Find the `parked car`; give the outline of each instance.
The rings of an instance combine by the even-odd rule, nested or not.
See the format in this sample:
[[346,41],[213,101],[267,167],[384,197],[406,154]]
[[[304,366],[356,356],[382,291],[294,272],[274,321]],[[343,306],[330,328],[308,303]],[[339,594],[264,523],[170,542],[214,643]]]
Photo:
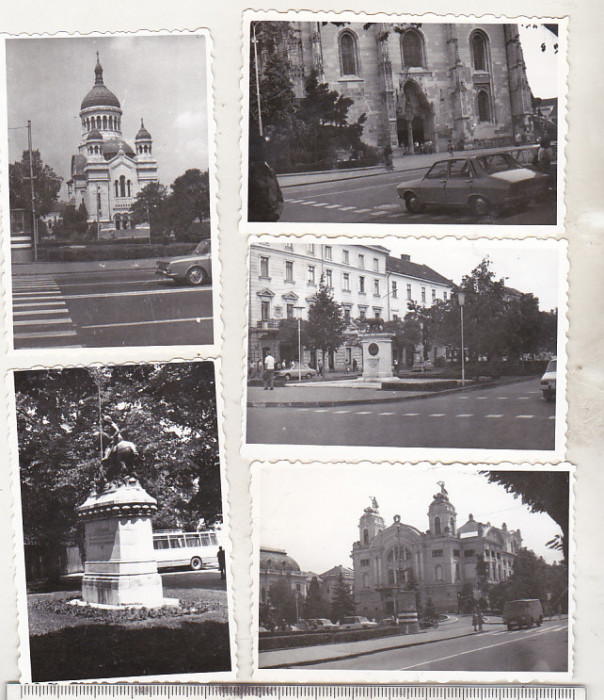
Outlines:
[[543,611],[540,599],[521,599],[505,602],[502,613],[503,622],[507,625],[508,630],[512,630],[515,626],[519,629],[523,627],[531,628],[534,625],[541,626],[543,619]]
[[469,208],[475,216],[484,216],[494,211],[511,207],[526,205],[531,199],[546,195],[548,176],[523,166],[507,153],[491,153],[487,152],[480,155],[461,158],[451,158],[435,162],[422,178],[401,182],[397,187],[398,197],[403,200],[408,211],[415,213],[419,212],[427,205],[437,205]]
[[172,279],[176,281],[196,286],[207,284],[211,281],[211,244],[209,240],[204,240],[199,243],[189,256],[179,256],[166,260],[158,260],[156,267],[156,274],[162,277]]
[[366,629],[374,627],[377,627],[377,622],[369,621],[366,617],[360,616],[348,616],[343,618],[339,625],[339,629],[344,630],[349,630]]
[[397,619],[393,617],[388,617],[381,619],[378,623],[379,626],[396,626],[398,623]]
[[294,362],[290,367],[280,369],[275,372],[275,377],[284,377],[286,381],[290,381],[290,379],[298,379],[298,375],[306,379],[310,379],[318,374],[316,370],[311,367],[307,364],[302,364],[300,367],[300,371],[298,371],[298,363]]
[[331,620],[324,618],[317,618],[313,619],[307,619],[307,628],[310,630],[332,630],[338,628],[338,625],[333,623]]
[[541,389],[544,399],[549,402],[554,401],[556,394],[556,377],[557,359],[551,359],[548,364],[546,370],[541,379]]

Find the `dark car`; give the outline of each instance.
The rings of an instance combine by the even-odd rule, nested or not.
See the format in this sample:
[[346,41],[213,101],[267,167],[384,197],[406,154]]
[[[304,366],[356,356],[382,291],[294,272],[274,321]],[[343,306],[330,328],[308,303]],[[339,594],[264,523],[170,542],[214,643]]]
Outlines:
[[170,259],[158,261],[156,267],[156,274],[162,277],[196,286],[207,284],[211,281],[211,244],[208,239],[199,243],[190,255],[184,256],[178,256]]
[[422,178],[402,182],[397,187],[398,197],[403,200],[408,211],[418,213],[427,205],[436,205],[469,208],[476,217],[484,216],[494,211],[527,204],[532,199],[545,195],[547,191],[548,176],[523,166],[507,153],[487,153],[479,155],[460,158],[451,158],[435,162]]

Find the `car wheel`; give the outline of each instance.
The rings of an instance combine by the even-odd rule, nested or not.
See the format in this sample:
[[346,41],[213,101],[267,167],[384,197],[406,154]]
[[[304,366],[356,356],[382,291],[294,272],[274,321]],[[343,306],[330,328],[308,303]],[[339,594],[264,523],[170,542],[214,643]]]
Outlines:
[[471,204],[471,208],[474,216],[478,217],[482,217],[488,215],[491,211],[491,206],[488,200],[481,196],[477,196],[472,199]]
[[208,274],[202,267],[198,266],[194,266],[187,271],[186,275],[186,279],[188,283],[195,286],[199,286],[207,283],[208,278]]
[[411,213],[420,213],[423,209],[423,205],[418,197],[415,193],[410,193],[405,196],[405,201],[406,209]]
[[193,557],[190,562],[190,566],[192,570],[197,571],[201,569],[202,567],[202,559],[199,557]]
[[313,375],[311,373],[307,373],[305,376],[306,379],[311,379]]
[[510,631],[514,630],[513,629],[513,625],[509,624],[507,624],[507,629]]
[[290,381],[291,377],[292,376],[288,373],[284,374],[286,375],[283,375],[286,382]]
[[546,402],[552,402],[554,399],[555,395],[550,391],[544,391],[543,394],[543,398],[544,398]]

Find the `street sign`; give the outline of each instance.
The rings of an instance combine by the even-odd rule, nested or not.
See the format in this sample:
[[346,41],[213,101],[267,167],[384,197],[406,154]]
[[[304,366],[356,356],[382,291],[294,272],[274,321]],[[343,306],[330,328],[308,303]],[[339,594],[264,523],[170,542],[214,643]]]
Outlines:
[[155,698],[163,700],[222,700],[229,698],[245,700],[266,697],[272,700],[335,700],[339,698],[353,700],[586,700],[586,688],[568,685],[518,684],[399,684],[386,685],[356,684],[323,684],[319,685],[285,684],[226,683],[209,685],[191,684],[126,684],[92,685],[78,684],[67,685],[45,684],[8,684],[7,700],[74,700],[139,700],[143,698]]

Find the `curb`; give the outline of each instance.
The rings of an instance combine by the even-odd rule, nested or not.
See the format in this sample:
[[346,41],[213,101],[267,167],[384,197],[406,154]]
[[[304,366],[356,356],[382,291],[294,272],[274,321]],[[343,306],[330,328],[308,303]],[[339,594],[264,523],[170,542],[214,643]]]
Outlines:
[[322,407],[326,408],[333,407],[351,405],[362,405],[403,402],[418,399],[425,399],[430,397],[469,391],[480,390],[500,386],[504,386],[531,380],[532,378],[523,377],[501,382],[487,382],[471,386],[460,387],[438,391],[421,393],[414,396],[386,397],[383,398],[338,400],[330,401],[310,401],[274,402],[270,403],[264,402],[255,402],[251,401],[246,404],[247,408],[293,408],[310,407],[317,408]]
[[427,170],[431,165],[426,166],[420,166],[403,170],[399,170],[395,168],[392,170],[382,170],[378,172],[368,172],[366,171],[360,174],[331,178],[327,179],[313,180],[309,182],[302,182],[287,184],[279,182],[281,189],[318,184],[326,184],[336,182],[345,181],[376,176],[392,173],[398,173],[402,176],[406,173],[410,173],[422,170]]
[[387,651],[431,644],[437,642],[447,641],[455,639],[459,639],[481,633],[477,632],[470,632],[450,637],[444,637],[436,639],[412,642],[394,646],[360,652],[356,652],[340,656],[331,657],[304,661],[294,662],[287,664],[281,664],[273,666],[261,667],[261,669],[273,669],[288,668],[300,666],[307,666],[311,665],[355,658],[370,655]]

